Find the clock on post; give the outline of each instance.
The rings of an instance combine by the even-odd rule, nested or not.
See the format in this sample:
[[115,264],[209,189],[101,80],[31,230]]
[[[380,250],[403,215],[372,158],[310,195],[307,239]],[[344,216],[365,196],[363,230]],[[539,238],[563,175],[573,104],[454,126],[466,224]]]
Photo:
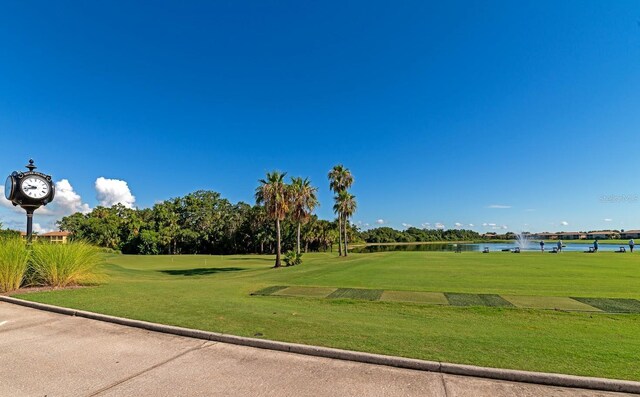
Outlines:
[[35,171],[36,167],[33,160],[30,158],[29,163],[26,167],[29,171],[25,172],[15,171],[7,177],[5,184],[5,196],[13,205],[22,207],[27,213],[27,239],[31,242],[32,234],[33,214],[36,209],[49,203],[54,199],[55,193],[55,188],[51,176]]

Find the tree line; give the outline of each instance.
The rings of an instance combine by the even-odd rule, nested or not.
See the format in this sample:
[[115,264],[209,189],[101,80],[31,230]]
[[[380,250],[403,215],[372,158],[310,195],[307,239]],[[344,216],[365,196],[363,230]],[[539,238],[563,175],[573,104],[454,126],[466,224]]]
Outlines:
[[[89,241],[97,245],[130,254],[221,254],[276,253],[275,223],[269,217],[264,206],[250,205],[244,202],[232,203],[214,191],[196,191],[185,196],[164,201],[146,209],[131,209],[118,204],[110,208],[97,207],[87,214],[77,213],[63,218],[57,223],[60,229],[73,233],[73,238]],[[307,222],[300,226],[301,247],[306,251],[317,251],[330,250],[338,237],[337,223],[323,220],[314,215],[310,215]],[[293,250],[296,246],[298,223],[287,216],[281,223],[282,245],[283,250]],[[356,230],[352,226],[348,232],[354,237]]]
[[98,245],[130,254],[217,254],[276,253],[275,267],[281,266],[281,251],[294,249],[299,258],[302,251],[331,250],[337,240],[340,255],[347,255],[346,241],[358,240],[358,229],[348,221],[356,210],[355,197],[346,191],[353,182],[353,177],[348,169],[338,164],[328,174],[330,188],[336,193],[334,211],[338,216],[337,222],[319,219],[313,212],[318,205],[317,190],[307,178],[293,177],[287,184],[285,172],[274,171],[267,173],[266,178],[259,180],[255,193],[255,205],[239,202],[234,204],[216,192],[202,190],[155,204],[151,209],[131,209],[119,204],[109,208],[99,206],[87,214],[77,213],[63,218],[57,223],[60,229],[73,233],[74,239],[86,240]]
[[450,229],[446,230],[436,229],[421,229],[414,227],[410,227],[402,231],[396,230],[390,227],[381,227],[359,232],[358,237],[367,243],[400,243],[423,242],[452,241],[470,241],[483,239],[481,235],[473,230],[459,229]]
[[[382,227],[361,231],[349,221],[357,209],[356,197],[348,191],[355,180],[350,170],[340,164],[333,167],[327,174],[330,189],[335,193],[333,207],[336,219],[332,221],[319,219],[313,212],[320,204],[317,197],[317,190],[308,178],[292,177],[287,181],[285,172],[276,171],[268,172],[255,189],[255,205],[242,202],[233,203],[214,191],[200,190],[181,197],[169,199],[144,209],[131,209],[119,204],[109,208],[100,206],[87,213],[76,213],[57,221],[58,229],[71,232],[74,239],[85,240],[97,245],[129,254],[276,254],[275,267],[281,266],[281,252],[292,251],[299,259],[302,252],[332,250],[337,242],[339,256],[348,256],[348,243],[353,242],[376,243],[399,243],[445,241],[466,241],[483,239],[476,231],[461,229],[420,229],[413,227],[404,230]],[[0,235],[19,232],[1,231]]]

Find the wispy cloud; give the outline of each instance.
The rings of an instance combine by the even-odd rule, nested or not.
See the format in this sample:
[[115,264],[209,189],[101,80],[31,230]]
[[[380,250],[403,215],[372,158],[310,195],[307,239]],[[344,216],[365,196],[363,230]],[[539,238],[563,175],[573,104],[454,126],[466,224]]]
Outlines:
[[605,222],[611,222],[614,220],[610,218],[606,218],[602,220]]
[[386,222],[382,219],[378,219],[377,221],[376,219],[376,223],[380,225],[384,224]]
[[445,225],[441,223],[436,223],[435,225],[436,229],[444,229],[445,227]]
[[560,224],[564,226],[566,226],[570,224],[566,221],[561,221]]
[[460,228],[464,225],[461,223],[457,222],[453,225],[457,228]]
[[497,209],[508,209],[513,207],[509,205],[491,204],[493,205],[490,205],[486,208]]

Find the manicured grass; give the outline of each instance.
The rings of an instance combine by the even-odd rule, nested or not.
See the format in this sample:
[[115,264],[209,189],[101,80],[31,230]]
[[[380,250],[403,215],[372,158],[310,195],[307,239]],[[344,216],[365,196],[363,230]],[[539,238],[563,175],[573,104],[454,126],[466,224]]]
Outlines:
[[407,302],[411,302],[427,304],[445,305],[449,304],[443,293],[431,292],[403,291],[384,291],[380,299],[380,300],[384,301]]
[[[25,299],[136,319],[245,336],[261,335],[269,339],[433,360],[485,366],[640,380],[640,366],[635,365],[640,354],[640,315],[576,312],[496,307],[430,305],[390,301],[370,301],[359,299],[333,299],[272,295],[292,286],[350,289],[352,297],[358,297],[360,289],[429,293],[446,291],[450,293],[548,297],[570,297],[640,299],[640,255],[564,253],[560,255],[492,253],[448,253],[415,251],[354,254],[342,259],[330,253],[306,254],[304,265],[272,270],[273,256],[107,256],[102,269],[109,277],[108,282],[96,287],[20,295]],[[262,292],[266,297],[250,293],[272,286],[283,286]]]

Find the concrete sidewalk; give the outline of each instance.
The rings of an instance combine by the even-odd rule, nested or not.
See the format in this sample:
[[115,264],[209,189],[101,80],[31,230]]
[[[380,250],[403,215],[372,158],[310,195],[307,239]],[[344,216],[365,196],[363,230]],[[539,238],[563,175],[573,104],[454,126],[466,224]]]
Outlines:
[[620,396],[628,394],[535,385],[404,369],[246,347],[164,334],[98,321],[37,310],[0,301],[0,396],[310,396],[585,396]]

